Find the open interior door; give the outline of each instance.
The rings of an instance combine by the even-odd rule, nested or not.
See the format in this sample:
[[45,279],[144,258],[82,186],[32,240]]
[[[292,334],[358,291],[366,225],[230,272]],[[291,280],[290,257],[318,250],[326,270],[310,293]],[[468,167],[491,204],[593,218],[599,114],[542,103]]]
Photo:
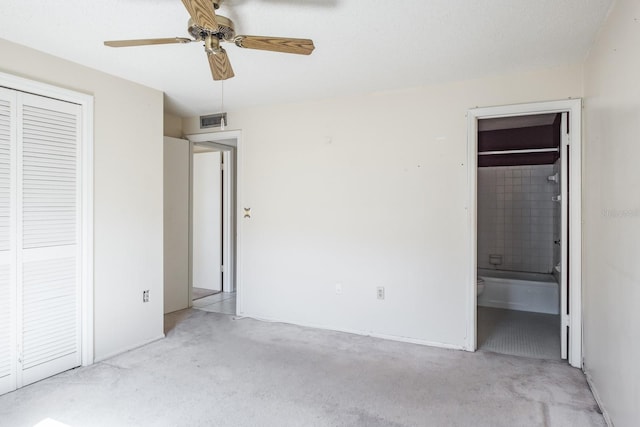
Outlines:
[[563,360],[568,358],[569,316],[569,306],[568,302],[569,294],[569,238],[569,176],[568,170],[569,144],[568,119],[568,113],[564,112],[561,117],[560,136],[560,186],[561,218],[560,251],[561,249],[560,274],[561,279],[560,286],[560,323],[561,357]]

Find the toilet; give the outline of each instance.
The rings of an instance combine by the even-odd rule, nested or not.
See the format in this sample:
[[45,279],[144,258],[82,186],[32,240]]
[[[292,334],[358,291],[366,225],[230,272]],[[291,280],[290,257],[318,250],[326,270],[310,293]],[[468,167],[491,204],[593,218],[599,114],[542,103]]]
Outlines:
[[477,280],[477,296],[479,296],[484,292],[485,286],[485,280],[480,277],[478,277]]

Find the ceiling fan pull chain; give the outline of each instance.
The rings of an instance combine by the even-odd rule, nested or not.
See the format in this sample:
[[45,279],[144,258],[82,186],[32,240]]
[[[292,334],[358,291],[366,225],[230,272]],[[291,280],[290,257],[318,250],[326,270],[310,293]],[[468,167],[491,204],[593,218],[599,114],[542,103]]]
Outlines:
[[226,125],[225,121],[224,102],[224,80],[222,80],[221,83],[221,116],[222,114],[221,121],[221,130],[225,130],[225,125]]

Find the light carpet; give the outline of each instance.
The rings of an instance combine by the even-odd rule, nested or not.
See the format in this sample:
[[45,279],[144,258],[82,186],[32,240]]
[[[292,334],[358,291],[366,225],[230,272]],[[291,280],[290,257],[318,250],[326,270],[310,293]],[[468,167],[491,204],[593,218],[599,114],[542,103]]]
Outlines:
[[605,426],[581,371],[560,362],[520,358],[480,352],[474,353],[415,345],[349,334],[253,320],[195,310],[186,310],[167,317],[167,338],[91,366],[70,371],[0,397],[0,426],[33,426],[47,417],[72,427],[115,426],[395,426]]

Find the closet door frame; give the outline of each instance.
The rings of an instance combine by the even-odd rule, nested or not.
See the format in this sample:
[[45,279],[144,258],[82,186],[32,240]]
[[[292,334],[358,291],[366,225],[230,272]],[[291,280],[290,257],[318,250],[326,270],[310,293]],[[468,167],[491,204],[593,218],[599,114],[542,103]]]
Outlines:
[[82,273],[80,277],[81,285],[81,349],[82,367],[92,364],[94,360],[94,312],[93,255],[93,155],[93,131],[94,97],[90,95],[0,72],[0,87],[64,101],[79,105],[81,109],[81,142],[79,146],[80,154],[79,158],[81,171],[80,179],[81,183],[81,235],[80,239],[81,251],[81,267]]

